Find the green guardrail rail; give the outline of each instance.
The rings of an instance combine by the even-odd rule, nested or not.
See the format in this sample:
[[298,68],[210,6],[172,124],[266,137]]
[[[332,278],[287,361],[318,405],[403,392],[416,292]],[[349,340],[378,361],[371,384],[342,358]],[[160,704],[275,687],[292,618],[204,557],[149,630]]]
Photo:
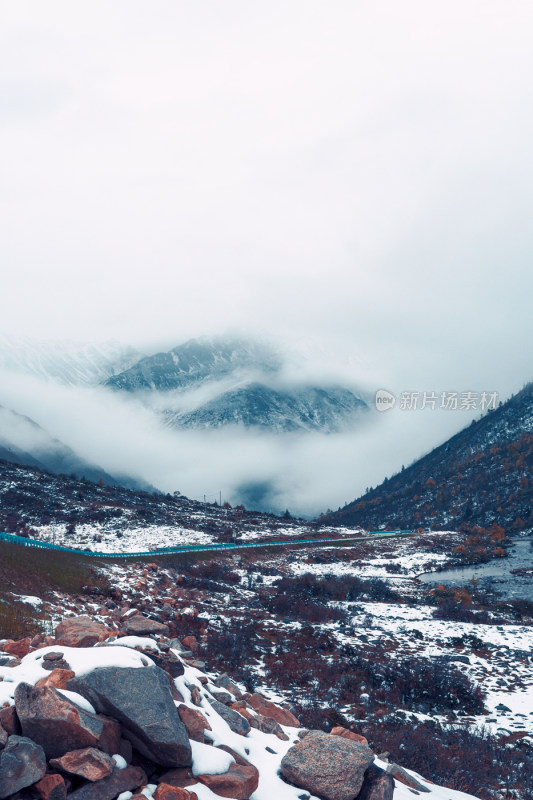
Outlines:
[[365,536],[359,537],[354,536],[353,540],[348,538],[340,540],[332,537],[323,538],[288,540],[269,542],[245,543],[206,544],[176,546],[146,551],[128,552],[104,552],[76,549],[41,541],[4,532],[0,532],[0,540],[20,546],[38,549],[45,549],[100,558],[114,559],[119,558],[155,557],[161,555],[242,549],[305,545],[319,543],[338,543],[375,538],[385,538],[411,535],[414,531],[406,530],[394,530],[390,531],[369,531]]

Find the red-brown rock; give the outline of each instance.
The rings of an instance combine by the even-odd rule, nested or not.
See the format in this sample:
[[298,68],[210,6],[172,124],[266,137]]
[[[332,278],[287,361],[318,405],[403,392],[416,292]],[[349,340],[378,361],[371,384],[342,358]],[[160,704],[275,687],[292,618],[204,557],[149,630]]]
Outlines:
[[199,775],[197,780],[205,785],[212,791],[220,796],[237,800],[249,800],[251,794],[257,789],[259,780],[259,772],[252,764],[245,766],[236,763],[231,765],[229,771],[225,773],[217,775]]
[[170,785],[166,783],[160,783],[157,788],[153,796],[154,800],[198,800],[196,793],[187,791],[186,789]]
[[198,706],[201,705],[201,696],[199,691],[197,687],[193,686],[191,690],[191,699],[194,704]]
[[47,774],[37,783],[32,788],[37,794],[38,800],[66,800],[66,785],[63,777],[58,774]]
[[197,640],[195,636],[186,636],[182,641],[183,646],[188,650],[190,650],[194,655],[198,655],[199,651],[199,645]]
[[194,777],[190,768],[180,768],[178,769],[170,770],[161,775],[160,780],[161,783],[165,783],[175,787],[185,788],[195,784],[198,780]]
[[94,621],[89,616],[82,616],[67,618],[60,623],[55,630],[55,639],[57,644],[66,646],[77,647],[90,647],[97,643],[106,639],[111,633],[107,627]]
[[105,750],[101,743],[102,736],[111,723],[80,708],[60,694],[52,687],[34,687],[21,682],[15,689],[15,704],[23,734],[42,746],[48,758],[59,758],[69,751],[87,747],[97,747]]
[[341,726],[336,726],[331,731],[331,735],[339,736],[359,742],[363,744],[368,745],[368,740],[363,736],[359,734],[353,732]]
[[110,756],[99,750],[91,747],[70,751],[60,758],[50,760],[50,767],[70,774],[79,776],[93,782],[98,781],[110,775],[115,767],[115,762]]
[[20,735],[21,731],[20,723],[14,706],[7,706],[0,709],[0,724],[9,736],[14,735]]
[[54,668],[49,675],[37,682],[36,686],[50,686],[57,689],[65,690],[67,687],[66,685],[68,681],[75,677],[75,673],[71,670],[62,669],[58,668]]
[[147,784],[147,777],[144,771],[139,767],[133,766],[129,766],[122,770],[116,768],[111,775],[95,783],[87,783],[83,786],[68,795],[68,800],[114,800],[120,793],[128,791],[132,791],[143,785]]
[[195,741],[203,743],[205,742],[204,730],[211,730],[211,727],[209,723],[202,713],[183,704],[177,707],[179,715],[186,728],[189,738]]
[[280,707],[268,700],[259,693],[244,696],[251,707],[259,713],[266,717],[270,717],[280,724],[293,727],[299,727],[299,720],[289,711]]
[[31,643],[31,637],[27,637],[22,639],[6,643],[3,647],[4,651],[9,654],[17,657],[22,658],[28,654],[30,649]]

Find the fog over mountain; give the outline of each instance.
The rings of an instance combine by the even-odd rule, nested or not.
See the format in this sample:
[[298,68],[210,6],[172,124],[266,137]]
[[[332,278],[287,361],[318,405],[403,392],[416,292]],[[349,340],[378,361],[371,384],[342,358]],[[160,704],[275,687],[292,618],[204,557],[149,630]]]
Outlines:
[[[278,343],[220,336],[186,342],[173,348],[170,360],[165,353],[143,356],[122,374],[108,358],[109,345],[79,345],[80,352],[103,353],[104,368],[91,361],[91,381],[81,359],[69,382],[56,364],[63,365],[62,342],[55,342],[55,359],[49,358],[46,377],[35,369],[36,358],[29,338],[23,341],[14,369],[0,371],[0,403],[9,410],[0,415],[0,433],[9,449],[19,447],[18,460],[42,462],[49,469],[120,481],[139,486],[143,481],[166,493],[178,490],[193,498],[223,499],[267,510],[289,510],[308,517],[338,506],[435,445],[466,423],[475,412],[401,411],[379,414],[372,405],[374,388],[368,380],[355,381],[353,370],[331,356],[328,364]],[[142,373],[151,380],[127,391],[112,384]],[[69,458],[58,458],[61,448],[68,448]],[[102,380],[105,369],[117,377]],[[118,365],[126,348],[117,348]],[[180,353],[197,354],[180,362]],[[39,342],[35,342],[36,354],[42,350]],[[63,346],[71,354],[72,343]]]

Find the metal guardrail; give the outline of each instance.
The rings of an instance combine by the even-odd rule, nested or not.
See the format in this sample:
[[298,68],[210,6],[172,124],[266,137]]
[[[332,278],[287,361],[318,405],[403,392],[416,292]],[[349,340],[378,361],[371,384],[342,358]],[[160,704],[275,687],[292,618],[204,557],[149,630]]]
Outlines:
[[0,531],[0,540],[13,544],[25,547],[50,550],[93,557],[113,559],[118,558],[156,557],[157,556],[199,552],[271,547],[335,542],[340,543],[348,541],[405,536],[414,533],[409,530],[396,530],[392,531],[369,531],[367,536],[340,540],[332,537],[322,538],[289,540],[269,542],[249,543],[239,543],[192,545],[185,545],[146,551],[108,553],[70,548],[12,534]]

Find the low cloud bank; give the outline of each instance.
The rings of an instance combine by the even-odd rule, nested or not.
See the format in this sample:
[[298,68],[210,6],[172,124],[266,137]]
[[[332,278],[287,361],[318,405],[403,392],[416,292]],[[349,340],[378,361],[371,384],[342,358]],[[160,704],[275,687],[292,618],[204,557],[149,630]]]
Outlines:
[[[290,510],[294,514],[310,517],[353,500],[371,485],[375,485],[449,436],[471,420],[471,414],[464,412],[403,412],[396,409],[385,414],[369,413],[354,431],[335,434],[294,434],[276,435],[235,428],[203,431],[172,431],[162,426],[155,413],[133,398],[101,388],[66,387],[32,377],[3,372],[0,376],[0,404],[30,417],[54,436],[74,449],[79,456],[113,474],[136,475],[165,492],[179,491],[194,499],[223,500],[274,511]],[[26,449],[31,451],[32,441],[25,440]]]

